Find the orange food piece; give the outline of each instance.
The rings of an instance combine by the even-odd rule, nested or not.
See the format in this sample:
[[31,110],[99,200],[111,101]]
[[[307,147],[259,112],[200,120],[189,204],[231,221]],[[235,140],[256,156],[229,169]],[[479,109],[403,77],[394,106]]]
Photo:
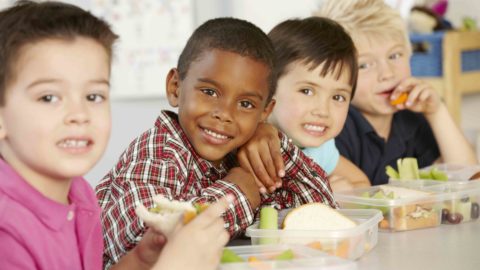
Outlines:
[[183,217],[183,224],[187,224],[199,214],[206,210],[209,206],[209,204],[195,204],[196,211],[188,211],[184,212]]
[[308,247],[319,250],[322,250],[322,246],[321,242],[317,241],[313,241],[315,242],[311,242],[307,244]]
[[185,213],[184,211],[183,218],[183,224],[187,224],[188,223],[192,220],[197,216],[197,213],[193,211],[186,211]]
[[349,251],[349,242],[348,240],[344,240],[342,241],[341,241],[334,251],[334,255],[343,258],[348,259]]
[[255,256],[249,256],[248,258],[248,262],[256,262],[261,261]]
[[402,94],[395,99],[390,101],[390,104],[394,106],[397,105],[405,103],[408,97],[408,94],[405,92],[402,93]]
[[389,229],[390,226],[388,220],[384,219],[381,222],[380,220],[379,227],[379,228],[384,229]]

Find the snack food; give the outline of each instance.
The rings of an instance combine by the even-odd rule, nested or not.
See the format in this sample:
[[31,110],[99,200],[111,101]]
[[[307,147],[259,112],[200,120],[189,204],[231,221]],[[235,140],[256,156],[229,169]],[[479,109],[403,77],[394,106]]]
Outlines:
[[185,225],[189,222],[201,212],[209,206],[205,204],[192,204],[191,202],[187,202],[174,200],[170,200],[160,195],[156,195],[153,199],[156,206],[148,210],[143,204],[139,204],[135,210],[140,219],[144,221],[147,226],[159,231],[160,231],[168,237],[181,220]]
[[396,99],[390,101],[390,104],[393,106],[405,103],[406,102],[408,98],[408,94],[405,92],[401,93]]
[[[381,185],[376,191],[371,194],[367,191],[361,194],[361,198],[382,200],[381,203],[369,205],[362,205],[362,208],[373,208],[382,211],[384,218],[379,224],[379,228],[386,230],[397,231],[411,230],[421,228],[437,226],[440,222],[439,210],[435,208],[435,203],[433,203],[428,200],[422,200],[422,198],[428,198],[431,194],[431,193],[418,190],[386,185]],[[410,201],[410,202],[403,204],[397,204],[395,201],[399,202],[403,200]],[[420,199],[417,202],[416,198]]]
[[357,224],[355,222],[341,214],[335,210],[321,203],[309,203],[298,207],[290,211],[286,216],[283,222],[283,230],[338,230],[354,228]]
[[393,180],[416,180],[421,179],[430,180],[447,181],[448,177],[445,173],[435,167],[433,167],[428,170],[424,170],[420,171],[418,167],[418,163],[416,158],[410,158],[397,159],[397,170],[387,164],[386,169],[386,174]]

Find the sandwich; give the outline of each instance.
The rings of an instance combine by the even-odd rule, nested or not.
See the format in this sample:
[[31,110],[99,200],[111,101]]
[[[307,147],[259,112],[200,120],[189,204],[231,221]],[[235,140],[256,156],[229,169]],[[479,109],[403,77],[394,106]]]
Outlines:
[[174,200],[170,200],[160,195],[156,195],[153,199],[155,207],[148,209],[140,203],[135,210],[138,217],[149,227],[161,232],[167,236],[171,234],[179,223],[187,224],[199,214],[205,210],[208,206],[207,204],[192,204],[191,202]]
[[335,210],[321,203],[310,203],[298,207],[290,211],[286,216],[283,222],[283,230],[338,230],[354,228],[357,225],[354,221],[341,214]]

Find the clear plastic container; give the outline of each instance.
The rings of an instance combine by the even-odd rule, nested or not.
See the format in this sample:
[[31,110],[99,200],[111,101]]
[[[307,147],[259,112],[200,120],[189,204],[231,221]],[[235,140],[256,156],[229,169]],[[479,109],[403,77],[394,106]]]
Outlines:
[[452,164],[448,164],[445,163],[441,164],[434,164],[430,166],[421,169],[421,171],[427,171],[435,167],[437,169],[447,174],[448,181],[467,181],[470,179],[476,179],[480,178],[480,165],[468,165]]
[[[373,209],[377,209],[381,211],[384,219],[380,221],[379,227],[382,231],[397,232],[439,226],[441,223],[441,212],[442,206],[441,195],[435,191],[422,191],[423,187],[413,182],[424,182],[422,181],[410,181],[400,182],[397,184],[411,185],[407,187],[390,184],[376,186],[335,193],[335,197],[341,208]],[[390,194],[386,196],[376,196],[382,193],[381,190],[391,190],[392,188],[402,195]],[[422,184],[428,184],[427,181]],[[442,186],[442,183],[437,186]]]
[[[357,270],[356,262],[342,259],[308,247],[300,245],[285,245],[267,245],[245,246],[233,246],[227,247],[241,257],[246,262],[228,263],[221,264],[219,268],[220,270],[253,269],[257,270],[262,269],[267,269],[310,270]],[[275,260],[274,257],[290,249],[294,255],[293,259],[285,260]]]
[[471,221],[479,220],[480,210],[480,180],[474,180],[476,181],[460,182],[450,182],[444,185],[426,187],[424,190],[441,193],[442,197],[442,209],[441,222],[444,224],[458,224]]
[[[348,259],[357,259],[372,249],[377,244],[378,232],[378,223],[382,218],[381,212],[373,209],[340,209],[337,211],[356,222],[357,226],[351,229],[335,230],[271,230],[258,228],[258,222],[247,228],[246,235],[250,237],[253,245],[268,243],[272,244],[302,244],[325,252],[329,254]],[[279,224],[281,225],[284,218],[291,209],[286,209],[279,212]]]

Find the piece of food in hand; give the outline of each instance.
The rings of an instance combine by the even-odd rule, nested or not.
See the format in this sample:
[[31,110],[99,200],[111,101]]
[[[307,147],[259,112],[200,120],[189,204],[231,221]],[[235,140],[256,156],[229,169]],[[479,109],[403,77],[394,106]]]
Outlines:
[[406,102],[408,98],[408,94],[405,92],[403,92],[403,93],[399,95],[396,99],[390,101],[390,104],[393,106],[405,103]]
[[181,220],[183,224],[187,224],[189,222],[208,207],[208,204],[193,204],[190,202],[171,200],[160,195],[156,195],[153,199],[156,206],[148,210],[144,205],[140,204],[136,207],[136,212],[140,219],[144,221],[147,226],[163,233],[168,237],[173,231]]
[[333,209],[321,203],[308,203],[291,210],[286,216],[283,222],[283,230],[338,230],[354,228],[357,224],[352,220]]

